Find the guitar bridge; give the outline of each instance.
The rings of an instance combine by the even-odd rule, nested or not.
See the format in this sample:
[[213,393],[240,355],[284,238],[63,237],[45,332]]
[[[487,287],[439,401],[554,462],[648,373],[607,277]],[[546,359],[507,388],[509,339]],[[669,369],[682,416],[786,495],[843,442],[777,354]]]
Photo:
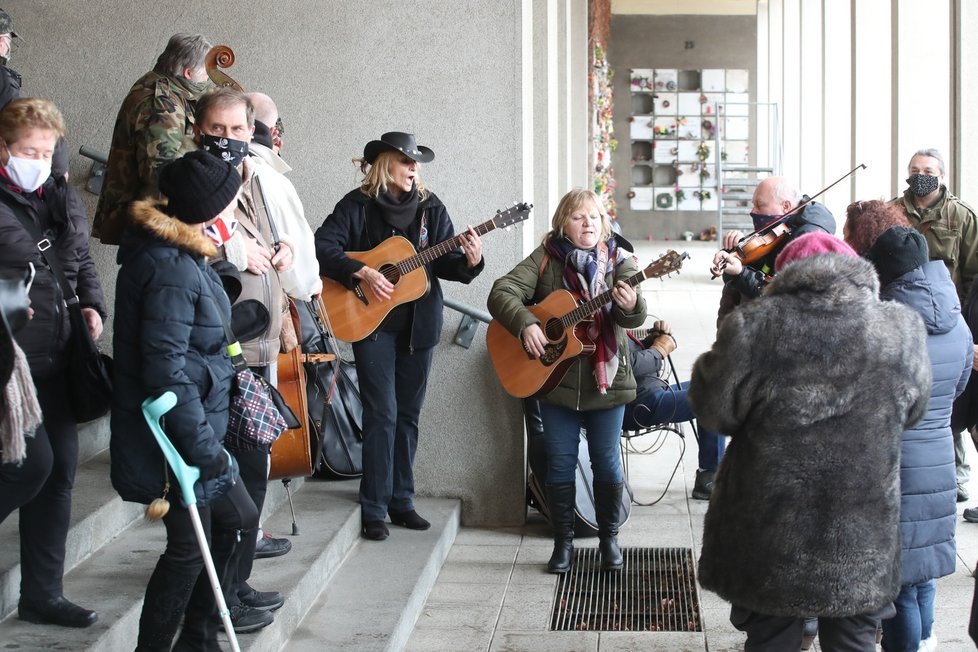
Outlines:
[[353,287],[353,291],[355,295],[365,306],[369,305],[368,300],[361,286],[360,281],[357,281]]

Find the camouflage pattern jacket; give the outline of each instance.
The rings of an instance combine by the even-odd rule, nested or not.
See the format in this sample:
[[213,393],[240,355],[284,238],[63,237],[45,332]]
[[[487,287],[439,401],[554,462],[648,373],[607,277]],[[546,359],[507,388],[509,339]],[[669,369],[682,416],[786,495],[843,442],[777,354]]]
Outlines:
[[103,186],[93,221],[92,234],[106,244],[119,244],[122,231],[128,219],[129,204],[135,200],[158,196],[157,177],[158,169],[168,162],[196,148],[193,137],[195,95],[180,80],[152,70],[139,79],[130,90],[120,109],[115,124]]

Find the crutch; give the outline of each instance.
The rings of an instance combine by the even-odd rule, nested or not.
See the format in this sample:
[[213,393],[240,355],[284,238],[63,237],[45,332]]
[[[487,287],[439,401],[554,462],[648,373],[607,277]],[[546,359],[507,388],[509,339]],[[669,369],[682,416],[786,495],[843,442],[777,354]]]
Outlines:
[[176,396],[173,392],[167,391],[157,398],[147,398],[142,405],[143,414],[156,440],[175,475],[181,489],[183,501],[189,511],[219,612],[233,652],[241,652],[226,604],[197,508],[194,486],[200,475],[199,468],[186,464],[161,427],[160,421],[164,414],[176,405]]

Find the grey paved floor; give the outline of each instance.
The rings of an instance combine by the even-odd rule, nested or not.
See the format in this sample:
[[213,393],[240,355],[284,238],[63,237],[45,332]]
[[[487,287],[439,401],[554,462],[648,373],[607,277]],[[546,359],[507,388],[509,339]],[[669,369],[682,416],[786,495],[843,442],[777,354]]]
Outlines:
[[[531,510],[525,528],[492,530],[462,528],[418,621],[407,649],[413,652],[462,651],[520,652],[623,651],[742,650],[744,637],[728,623],[728,604],[712,593],[700,590],[704,634],[593,632],[548,632],[548,625],[556,578],[543,570],[551,549],[547,525]],[[720,280],[711,281],[707,269],[716,246],[712,243],[664,243],[642,242],[635,248],[643,265],[670,248],[691,253],[680,275],[642,284],[651,313],[672,323],[679,345],[672,357],[682,380],[688,379],[693,360],[713,343]],[[698,556],[706,503],[688,498],[696,468],[695,440],[691,437],[675,478],[657,505],[645,507],[635,506],[619,537],[625,547],[693,547]],[[936,629],[941,651],[975,650],[966,633],[973,583],[971,575],[978,555],[978,525],[958,521],[958,570],[938,583]],[[648,502],[661,493],[680,454],[679,439],[672,434],[654,454],[628,454],[629,479],[639,501]],[[978,481],[971,482],[971,492],[978,500]],[[583,546],[596,546],[596,539],[578,541]]]

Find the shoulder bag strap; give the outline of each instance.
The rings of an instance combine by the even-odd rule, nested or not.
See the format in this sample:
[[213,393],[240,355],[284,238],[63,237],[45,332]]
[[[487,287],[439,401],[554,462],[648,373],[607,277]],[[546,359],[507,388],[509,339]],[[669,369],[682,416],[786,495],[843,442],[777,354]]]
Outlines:
[[65,275],[58,256],[53,253],[48,256],[47,251],[55,244],[42,234],[39,228],[25,213],[23,207],[4,202],[8,206],[30,235],[35,241],[37,249],[54,274],[61,288],[66,304],[69,308],[80,303],[78,298]]
[[232,362],[235,372],[249,368],[243,356],[241,344],[234,335],[229,322],[224,316],[220,309],[220,307],[210,290],[206,276],[195,263],[195,268],[202,282],[202,291],[213,304],[218,315],[221,320],[227,343],[227,350]]

